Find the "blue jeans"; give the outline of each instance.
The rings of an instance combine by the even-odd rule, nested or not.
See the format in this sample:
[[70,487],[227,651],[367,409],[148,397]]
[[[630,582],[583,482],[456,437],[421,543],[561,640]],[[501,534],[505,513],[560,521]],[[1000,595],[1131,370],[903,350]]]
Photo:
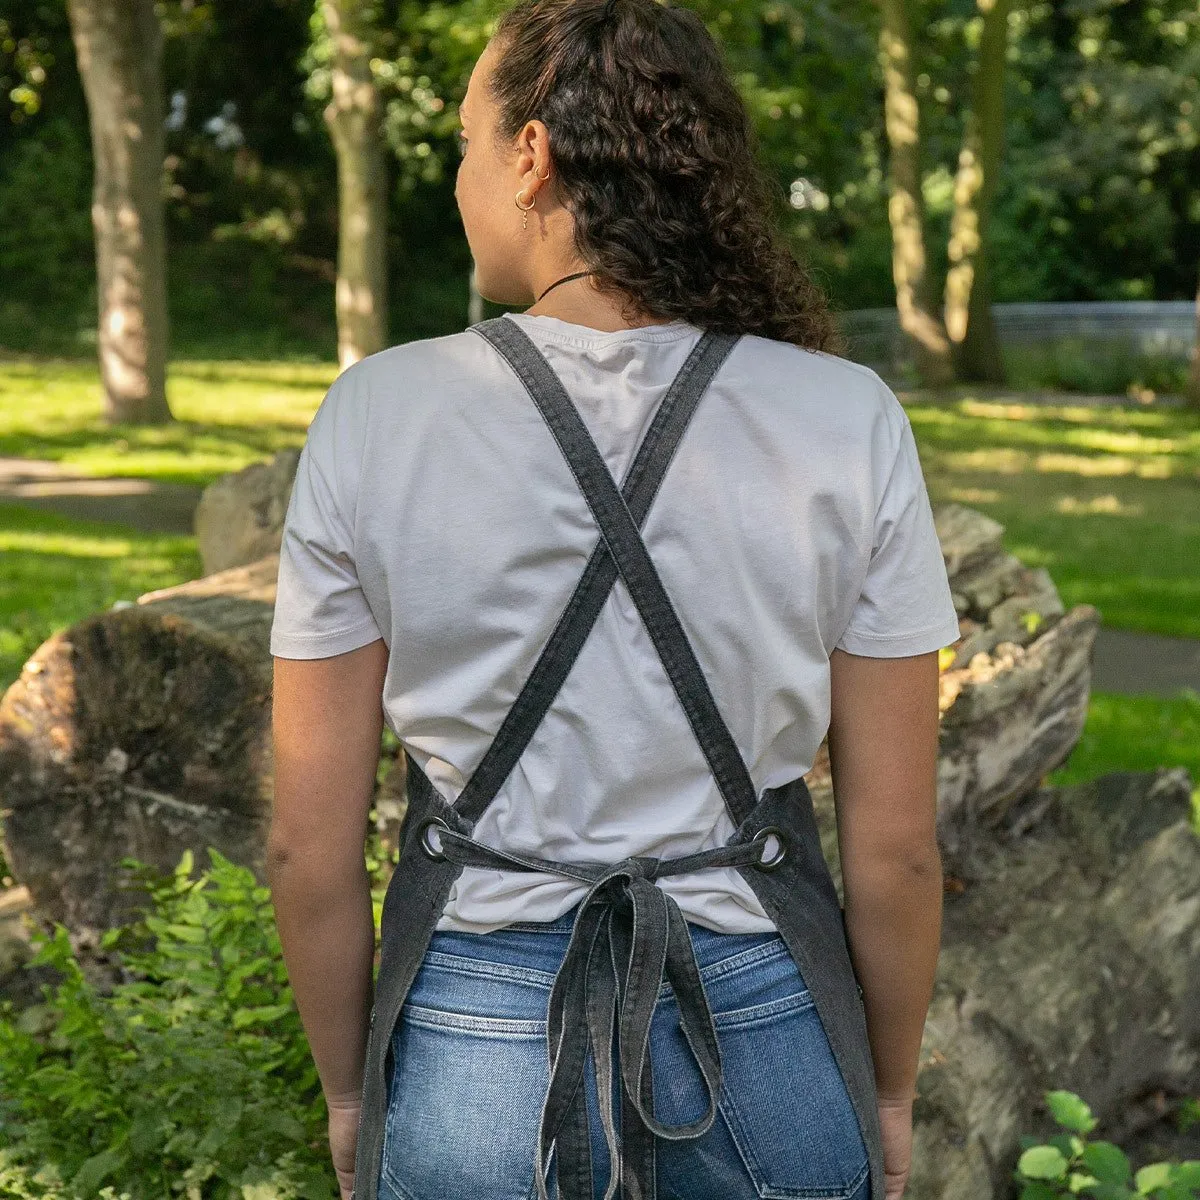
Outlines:
[[[546,1015],[553,978],[565,953],[575,909],[553,923],[519,923],[487,934],[436,931],[393,1033],[379,1200],[529,1200],[535,1196],[534,1161],[539,1117],[547,1085]],[[688,923],[717,1030],[724,1068],[718,1115],[706,1133],[695,1139],[657,1142],[657,1200],[759,1200],[763,1198],[866,1200],[870,1195],[867,1151],[846,1088],[807,988],[782,939],[776,933],[722,934]],[[664,983],[652,1027],[654,1113],[670,1125],[697,1119],[707,1107],[704,1085],[679,1026],[677,1003]],[[602,1197],[610,1169],[597,1105],[594,1069],[589,1055],[586,1071],[595,1196]],[[551,1168],[547,1185],[551,1198],[558,1193]],[[619,1083],[614,1089],[614,1111],[619,1113]]]

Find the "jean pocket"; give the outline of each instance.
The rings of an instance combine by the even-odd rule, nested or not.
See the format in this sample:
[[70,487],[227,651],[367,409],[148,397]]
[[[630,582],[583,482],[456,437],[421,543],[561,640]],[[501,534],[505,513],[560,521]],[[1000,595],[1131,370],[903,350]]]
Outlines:
[[389,1077],[382,1163],[382,1194],[411,1200],[526,1200],[533,1180],[536,1134],[548,1076],[544,1020],[487,1018],[405,1004],[391,1040],[393,1064]]
[[849,1200],[858,1196],[869,1169],[867,1150],[847,1088],[810,995],[807,991],[790,997],[719,1014],[716,1021],[724,1068],[720,1109],[759,1196],[767,1200]]

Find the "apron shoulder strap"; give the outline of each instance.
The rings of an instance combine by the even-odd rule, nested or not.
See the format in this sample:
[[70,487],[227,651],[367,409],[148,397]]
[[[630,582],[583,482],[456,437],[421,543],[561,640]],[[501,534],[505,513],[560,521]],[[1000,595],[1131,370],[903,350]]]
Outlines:
[[717,707],[706,679],[643,540],[639,529],[685,429],[711,379],[740,339],[740,335],[705,331],[672,384],[644,440],[622,490],[618,488],[586,426],[550,364],[518,323],[500,316],[470,326],[505,358],[532,397],[568,464],[598,524],[601,537],[576,590],[527,683],[483,761],[461,792],[455,807],[467,819],[477,819],[507,777],[568,673],[619,571],[642,618],[717,783],[735,825],[740,825],[756,804],[755,788],[739,749]]

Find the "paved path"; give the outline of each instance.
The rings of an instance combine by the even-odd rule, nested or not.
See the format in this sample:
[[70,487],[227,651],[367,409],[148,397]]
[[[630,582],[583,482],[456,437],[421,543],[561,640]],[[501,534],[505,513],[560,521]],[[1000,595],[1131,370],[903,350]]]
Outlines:
[[[0,457],[0,501],[14,501],[73,517],[126,524],[145,531],[189,534],[193,533],[193,513],[203,488],[141,479],[87,477],[51,461]],[[1186,686],[1200,691],[1200,641],[1100,627],[1094,649],[1092,687],[1097,690],[1131,694],[1174,695]]]
[[122,523],[147,532],[192,534],[193,514],[202,492],[201,486],[169,483],[149,479],[87,476],[53,461],[0,456],[0,501],[18,501],[31,507],[56,512],[72,518]]

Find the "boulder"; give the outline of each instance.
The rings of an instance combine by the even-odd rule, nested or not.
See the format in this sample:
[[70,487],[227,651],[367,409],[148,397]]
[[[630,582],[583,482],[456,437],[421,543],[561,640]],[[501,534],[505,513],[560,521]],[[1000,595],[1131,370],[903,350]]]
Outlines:
[[280,550],[282,530],[300,453],[297,448],[279,450],[270,460],[252,464],[241,470],[224,476],[204,489],[195,513],[194,526],[205,575],[249,564]]

